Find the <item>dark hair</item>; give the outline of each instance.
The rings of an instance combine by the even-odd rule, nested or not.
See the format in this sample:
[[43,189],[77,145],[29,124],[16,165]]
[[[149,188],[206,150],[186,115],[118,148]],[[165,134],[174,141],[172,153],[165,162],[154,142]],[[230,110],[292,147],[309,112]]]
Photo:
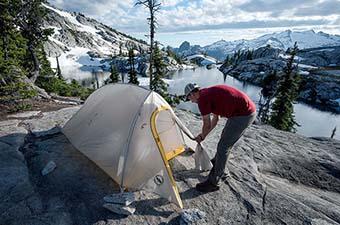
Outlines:
[[198,92],[199,90],[199,88],[195,88],[190,92],[194,93],[192,92]]
[[188,96],[192,93],[195,93],[199,91],[199,88],[195,88],[188,94],[189,95],[185,98],[185,101],[189,101],[189,100]]

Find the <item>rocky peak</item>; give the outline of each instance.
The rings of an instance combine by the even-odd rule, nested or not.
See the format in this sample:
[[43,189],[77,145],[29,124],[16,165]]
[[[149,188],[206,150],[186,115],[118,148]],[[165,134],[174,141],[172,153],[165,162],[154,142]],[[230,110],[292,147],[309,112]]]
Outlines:
[[179,47],[179,50],[180,52],[189,50],[190,48],[190,43],[188,41],[184,41]]
[[123,52],[127,52],[127,46],[132,44],[135,45],[138,50],[141,49],[146,51],[148,47],[146,42],[137,39],[117,31],[112,28],[105,25],[80,13],[69,13],[55,8],[49,5],[45,5],[48,11],[48,13],[44,25],[47,28],[54,28],[54,34],[49,38],[49,42],[45,43],[45,50],[51,55],[58,55],[67,52],[65,46],[72,48],[76,47],[87,48],[92,51],[96,51],[100,55],[110,55],[117,54],[121,47]]

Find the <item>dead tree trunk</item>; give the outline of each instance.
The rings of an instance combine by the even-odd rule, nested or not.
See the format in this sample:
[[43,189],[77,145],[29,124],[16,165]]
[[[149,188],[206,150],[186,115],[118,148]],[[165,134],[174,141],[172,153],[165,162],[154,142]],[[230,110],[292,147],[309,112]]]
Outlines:
[[154,56],[153,57],[154,51],[154,36],[157,23],[157,20],[155,16],[156,12],[160,10],[161,3],[158,2],[158,0],[138,0],[135,5],[144,5],[145,7],[149,9],[150,17],[146,19],[149,21],[150,29],[150,61],[149,59],[150,67],[149,69],[150,73],[150,82],[149,86],[151,90],[153,77],[153,70],[154,64],[153,60]]
[[335,138],[334,137],[336,133],[336,127],[337,129],[336,125],[335,127],[332,131],[331,138]]
[[57,74],[58,78],[62,79],[60,78],[62,78],[61,71],[60,67],[59,60],[60,55],[58,55],[57,57],[56,55],[57,69]]
[[152,7],[149,7],[150,11],[150,70],[149,68],[150,76],[149,87],[151,90],[151,86],[153,78],[153,58],[154,40],[154,34],[155,30],[154,23],[154,14],[152,10]]

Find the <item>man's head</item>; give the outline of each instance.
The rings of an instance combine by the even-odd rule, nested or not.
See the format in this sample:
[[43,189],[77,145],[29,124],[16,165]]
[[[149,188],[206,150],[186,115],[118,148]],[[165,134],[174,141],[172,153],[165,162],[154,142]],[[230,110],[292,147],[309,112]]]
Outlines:
[[199,91],[200,87],[196,84],[192,83],[188,83],[185,87],[184,92],[187,100],[190,100],[192,102],[197,103],[199,96]]

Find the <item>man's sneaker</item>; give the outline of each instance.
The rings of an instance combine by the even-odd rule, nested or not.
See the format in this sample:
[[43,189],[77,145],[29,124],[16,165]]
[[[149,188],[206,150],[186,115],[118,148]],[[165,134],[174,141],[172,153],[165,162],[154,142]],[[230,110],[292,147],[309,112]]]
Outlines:
[[219,186],[217,185],[212,184],[209,180],[207,180],[201,183],[198,183],[196,186],[196,190],[200,191],[201,192],[213,192],[219,190]]

